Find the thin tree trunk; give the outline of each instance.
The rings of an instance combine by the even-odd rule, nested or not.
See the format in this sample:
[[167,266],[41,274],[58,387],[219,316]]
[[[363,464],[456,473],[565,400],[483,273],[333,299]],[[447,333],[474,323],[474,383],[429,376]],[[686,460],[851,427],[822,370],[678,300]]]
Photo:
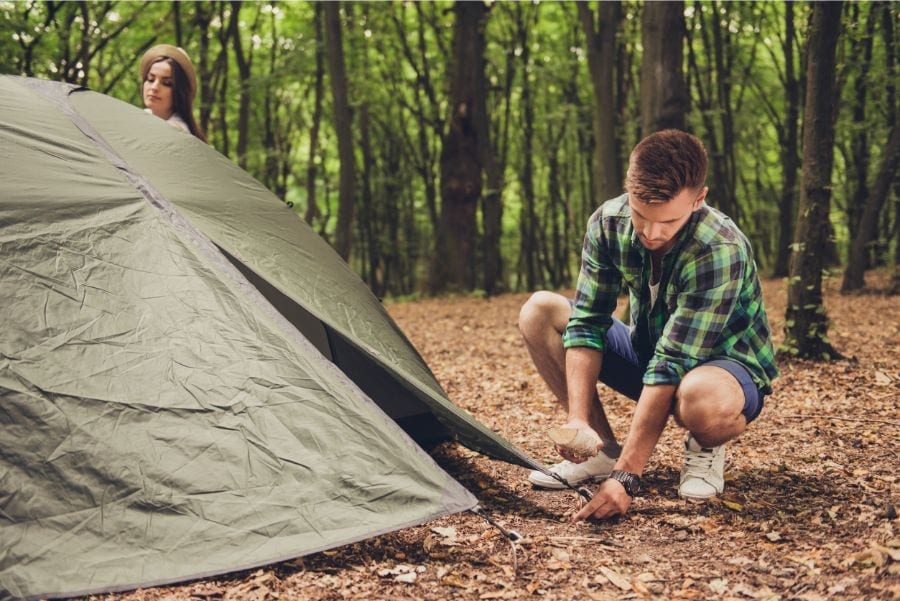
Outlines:
[[840,356],[827,339],[828,322],[822,296],[823,249],[827,244],[835,129],[836,48],[839,36],[842,2],[818,2],[814,5],[808,45],[807,87],[803,144],[803,176],[794,252],[792,256],[788,292],[785,334],[785,347],[793,354],[806,358],[828,360]]
[[[250,89],[249,79],[250,80],[252,64],[252,46],[245,52],[242,40],[242,33],[239,27],[240,12],[243,5],[241,1],[232,0],[231,4],[232,8],[230,24],[230,34],[232,39],[235,58],[239,76],[239,96],[236,152],[238,165],[243,169],[247,169],[247,152],[249,137]],[[259,17],[262,13],[261,3],[258,7],[257,17],[250,29],[251,38],[256,33]]]
[[[862,39],[853,40],[851,45],[854,59],[858,61],[854,81],[853,124],[851,144],[852,160],[852,176],[854,187],[851,198],[847,205],[847,216],[850,239],[856,239],[859,234],[859,225],[863,210],[870,196],[868,186],[868,170],[870,159],[869,142],[866,124],[866,115],[867,93],[869,85],[869,75],[873,50],[873,37],[880,6],[874,4],[869,7]],[[853,2],[851,6],[856,21],[859,17],[860,4]]]
[[888,143],[885,147],[881,165],[875,182],[865,203],[858,230],[858,234],[853,240],[841,289],[842,293],[860,289],[865,285],[864,278],[867,256],[866,251],[869,244],[875,237],[878,217],[890,191],[900,158],[900,124],[895,120]]
[[682,61],[685,30],[684,13],[684,1],[665,2],[648,2],[643,5],[642,30],[643,55],[641,73],[640,105],[641,109],[642,137],[666,128],[685,129],[685,115],[688,100],[684,82]]
[[595,144],[594,165],[597,198],[601,200],[611,198],[619,193],[621,186],[621,177],[617,170],[617,159],[619,152],[616,135],[615,84],[616,44],[616,30],[620,19],[621,5],[620,1],[602,1],[598,4],[596,29],[594,16],[587,2],[577,2],[577,8],[587,44],[588,63],[594,96],[593,111],[593,129]]
[[[476,93],[476,100],[479,104],[476,113],[475,125],[477,129],[476,135],[481,163],[483,167],[486,184],[482,200],[482,219],[483,235],[482,239],[483,287],[487,295],[492,296],[505,290],[501,246],[504,180],[503,175],[504,167],[498,155],[497,146],[491,136],[491,121],[487,106],[488,94],[486,78],[482,75],[477,82],[479,88]],[[507,105],[510,97],[506,96]]]
[[178,47],[184,47],[183,35],[183,31],[181,19],[181,2],[175,2],[172,4],[173,16],[173,20],[175,35],[175,45]]
[[774,267],[774,277],[782,277],[788,275],[792,238],[796,216],[797,192],[797,183],[799,167],[799,146],[798,139],[801,87],[795,71],[794,50],[796,35],[794,16],[794,1],[787,1],[785,5],[785,39],[783,45],[785,72],[785,118],[780,137],[781,187],[779,210],[779,236],[777,246],[777,255]]
[[457,2],[454,6],[453,73],[450,86],[448,131],[444,139],[440,160],[441,178],[441,207],[437,233],[436,250],[432,263],[429,291],[433,293],[455,290],[468,291],[475,287],[475,248],[477,236],[477,209],[482,190],[482,166],[479,155],[477,112],[482,105],[475,96],[486,87],[478,81],[484,77],[484,31],[487,9],[483,2]]
[[228,59],[228,29],[223,25],[226,21],[225,9],[227,5],[223,2],[218,4],[220,27],[218,35],[220,46],[220,52],[217,59],[218,83],[217,87],[218,97],[217,101],[218,113],[218,127],[221,138],[220,151],[226,156],[230,156],[230,138],[227,120],[229,70]]
[[314,8],[315,14],[314,22],[315,32],[315,60],[316,68],[315,73],[314,102],[306,174],[307,206],[304,219],[314,229],[316,220],[321,216],[316,199],[317,159],[320,127],[323,114],[324,80],[324,71],[323,7],[322,3],[316,3]]
[[[885,49],[885,68],[887,75],[887,81],[886,92],[889,124],[893,127],[896,122],[898,111],[896,90],[897,72],[896,66],[894,30],[893,22],[896,15],[894,5],[889,2],[884,3],[881,22]],[[889,290],[893,294],[900,294],[900,182],[894,181],[894,225],[893,229],[894,251],[894,261],[892,281]]]
[[209,126],[211,118],[211,114],[215,96],[215,92],[212,85],[213,77],[209,59],[209,28],[211,23],[212,15],[206,3],[199,2],[194,5],[193,25],[199,32],[198,74],[199,84],[199,100],[200,128],[205,132],[209,133]]
[[518,4],[517,23],[518,47],[522,48],[521,59],[523,67],[523,74],[520,92],[522,109],[522,166],[520,174],[522,201],[520,224],[520,271],[524,273],[525,285],[528,290],[533,290],[538,287],[541,270],[539,263],[540,244],[538,231],[539,227],[535,202],[533,156],[533,147],[535,112],[529,77],[530,46],[528,35],[530,28],[524,13],[528,5]]
[[[362,211],[360,220],[365,237],[365,246],[368,277],[366,281],[374,294],[380,298],[384,293],[384,281],[381,275],[382,254],[380,242],[381,222],[375,196],[373,192],[372,180],[375,162],[371,138],[371,119],[368,99],[364,98],[359,105],[359,120],[360,146],[362,155],[361,192]],[[363,64],[362,73],[370,72],[368,45],[361,50]],[[368,5],[362,4],[364,21],[369,22]],[[391,198],[384,198],[384,202],[392,202]]]
[[352,229],[355,200],[355,160],[352,135],[352,121],[348,93],[348,83],[345,66],[340,15],[340,2],[327,2],[325,6],[326,44],[335,117],[335,127],[338,140],[338,148],[340,164],[339,202],[337,223],[335,235],[335,248],[341,257],[349,261],[352,247]]

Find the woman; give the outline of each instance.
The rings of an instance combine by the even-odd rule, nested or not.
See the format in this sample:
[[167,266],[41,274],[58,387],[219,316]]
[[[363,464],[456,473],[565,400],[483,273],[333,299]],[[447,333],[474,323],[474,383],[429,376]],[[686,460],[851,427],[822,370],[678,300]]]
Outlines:
[[193,135],[206,143],[206,137],[194,118],[192,107],[197,88],[196,76],[192,62],[186,52],[181,48],[166,44],[161,44],[151,48],[145,53],[140,62],[140,72],[142,80],[142,96],[147,111],[165,120],[175,127]]

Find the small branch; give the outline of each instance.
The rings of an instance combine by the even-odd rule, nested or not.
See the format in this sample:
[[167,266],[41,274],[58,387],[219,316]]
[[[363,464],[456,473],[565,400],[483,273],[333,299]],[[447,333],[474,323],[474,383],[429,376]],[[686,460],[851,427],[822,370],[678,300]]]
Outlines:
[[550,536],[548,540],[555,542],[584,542],[595,543],[607,550],[619,550],[615,547],[621,547],[621,544],[605,538],[588,536]]
[[806,414],[802,415],[798,414],[790,414],[782,416],[791,419],[799,419],[818,418],[836,420],[887,424],[895,426],[900,426],[900,422],[892,420],[886,420],[867,418],[857,418],[831,415],[821,414]]

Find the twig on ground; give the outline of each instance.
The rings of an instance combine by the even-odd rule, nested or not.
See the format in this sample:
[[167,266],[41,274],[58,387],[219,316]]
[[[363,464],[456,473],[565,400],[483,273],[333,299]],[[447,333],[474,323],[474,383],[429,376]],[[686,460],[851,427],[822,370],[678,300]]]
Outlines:
[[900,426],[900,422],[893,420],[887,420],[867,418],[860,418],[821,414],[788,414],[781,416],[790,419],[802,419],[817,418],[844,421],[853,421],[860,422],[879,423],[896,426]]
[[550,536],[549,539],[554,542],[589,542],[598,544],[608,550],[619,550],[615,547],[621,547],[622,545],[606,538],[586,536]]

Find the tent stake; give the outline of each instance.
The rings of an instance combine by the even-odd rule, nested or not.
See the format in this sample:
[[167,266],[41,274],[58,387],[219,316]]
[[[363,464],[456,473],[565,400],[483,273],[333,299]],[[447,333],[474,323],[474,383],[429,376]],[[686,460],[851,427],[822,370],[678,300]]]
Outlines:
[[491,517],[486,510],[479,505],[473,507],[470,511],[486,520],[491,525],[497,529],[510,541],[514,543],[519,541],[524,538],[521,534],[514,530],[508,530],[502,526]]

